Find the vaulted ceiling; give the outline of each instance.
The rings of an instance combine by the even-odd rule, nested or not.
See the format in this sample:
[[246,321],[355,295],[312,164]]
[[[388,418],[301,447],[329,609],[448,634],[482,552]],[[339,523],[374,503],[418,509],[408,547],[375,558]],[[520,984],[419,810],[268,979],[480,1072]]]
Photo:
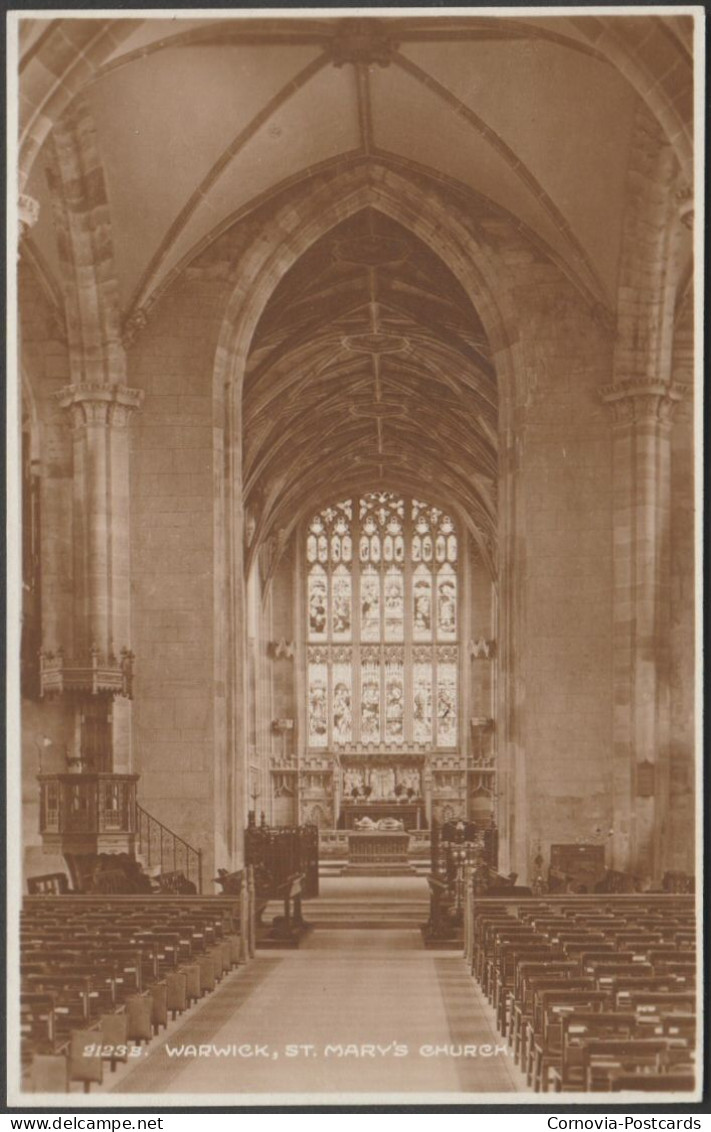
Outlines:
[[334,492],[384,483],[420,491],[425,484],[461,509],[482,532],[491,529],[495,514],[497,391],[487,340],[476,312],[455,277],[437,257],[405,228],[368,208],[331,231],[301,257],[276,288],[264,312],[252,342],[244,393],[246,497],[264,522],[286,529],[299,511],[327,501]]
[[[446,21],[413,16],[369,21],[369,50],[359,58],[357,21],[338,19],[188,19],[131,21],[134,31],[117,46],[84,89],[97,124],[111,210],[121,301],[125,312],[147,303],[201,242],[293,177],[349,154],[373,153],[413,162],[497,202],[530,230],[598,302],[614,303],[626,159],[637,93],[569,18],[452,17]],[[40,154],[26,190],[44,206],[32,237],[51,270],[58,270],[44,155]],[[27,21],[25,52],[30,57],[43,22]]]
[[[87,102],[95,123],[111,219],[117,290],[123,318],[149,308],[207,244],[291,185],[340,164],[371,159],[430,178],[481,215],[492,209],[508,215],[536,253],[553,259],[592,305],[615,312],[624,205],[633,123],[651,65],[666,100],[686,122],[691,117],[689,21],[628,18],[609,30],[615,20],[500,16],[309,18],[261,14],[256,17],[109,20],[94,36],[90,20],[22,21],[22,72],[30,89],[56,61],[58,82],[79,66],[88,76],[72,87]],[[457,502],[475,532],[489,540],[495,527],[497,393],[490,352],[478,314],[449,269],[408,231],[372,208],[344,222],[307,251],[278,284],[255,331],[244,389],[244,469],[247,497],[261,537],[290,527],[306,501],[381,482]],[[25,191],[40,202],[40,217],[30,236],[36,258],[60,293],[60,269],[48,183],[51,131],[33,166]],[[615,53],[622,42],[648,49],[648,62],[617,66]],[[90,43],[101,43],[101,58],[89,67]]]

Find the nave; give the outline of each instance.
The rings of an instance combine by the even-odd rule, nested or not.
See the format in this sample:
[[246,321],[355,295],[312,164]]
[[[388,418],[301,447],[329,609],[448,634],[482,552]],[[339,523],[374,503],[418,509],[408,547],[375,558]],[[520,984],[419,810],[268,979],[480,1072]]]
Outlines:
[[[320,898],[305,904],[305,921],[314,925],[297,950],[258,950],[250,964],[229,975],[207,1000],[197,1005],[153,1043],[142,1062],[106,1081],[105,1091],[119,1094],[322,1093],[376,1093],[511,1092],[526,1085],[496,1033],[494,1013],[468,973],[461,951],[425,951],[419,922],[427,916],[428,890],[423,878],[362,877],[321,879]],[[211,1053],[195,1056],[190,1047],[209,1046]]]
[[208,1094],[229,1103],[262,1096],[475,1095],[504,1093],[691,1092],[696,1082],[697,1016],[694,900],[689,894],[577,894],[480,897],[467,880],[461,936],[437,940],[422,919],[424,879],[382,877],[325,879],[321,896],[306,902],[306,920],[296,932],[279,932],[273,904],[253,902],[251,879],[236,898],[45,896],[29,898],[23,911],[23,1054],[31,1091],[122,1095],[140,1100],[159,1095],[180,1104],[191,1095]]
[[[696,545],[701,303],[695,284],[694,101],[702,22],[697,14],[393,15],[368,8],[358,20],[326,13],[196,19],[12,16],[18,63],[17,353],[11,353],[10,420],[17,420],[10,516],[18,552],[9,653],[23,740],[9,766],[17,867],[9,908],[20,908],[10,1040],[14,1097],[22,1105],[60,1093],[103,1104],[188,1095],[244,1097],[379,1090],[491,1097],[522,1086],[537,1093],[690,1092],[699,1086],[694,895],[700,799]],[[346,1054],[287,1057],[283,1045],[345,1044]],[[278,1057],[211,1056],[220,1045],[267,1045]],[[407,1045],[408,1056],[364,1052],[362,1047]],[[418,1052],[470,1044],[476,1056]],[[209,1054],[168,1054],[172,1041]]]

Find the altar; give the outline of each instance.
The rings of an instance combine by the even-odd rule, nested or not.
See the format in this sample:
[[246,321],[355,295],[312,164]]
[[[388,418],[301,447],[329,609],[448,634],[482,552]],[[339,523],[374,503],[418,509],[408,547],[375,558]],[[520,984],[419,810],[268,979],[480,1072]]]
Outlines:
[[343,801],[338,824],[338,828],[349,830],[354,829],[358,821],[365,817],[371,818],[376,821],[385,818],[391,818],[401,821],[405,830],[417,830],[427,828],[424,810],[424,803],[420,801],[404,803],[381,801],[369,801],[349,802]]
[[425,793],[424,755],[419,753],[374,751],[356,755],[344,754],[341,759],[337,828],[347,830],[357,828],[358,822],[365,818],[378,822],[384,819],[394,819],[402,824],[405,831],[427,829]]
[[414,872],[408,861],[408,854],[410,838],[408,832],[398,831],[368,830],[348,832],[348,865],[345,872],[355,874],[364,874],[383,873],[391,875]]

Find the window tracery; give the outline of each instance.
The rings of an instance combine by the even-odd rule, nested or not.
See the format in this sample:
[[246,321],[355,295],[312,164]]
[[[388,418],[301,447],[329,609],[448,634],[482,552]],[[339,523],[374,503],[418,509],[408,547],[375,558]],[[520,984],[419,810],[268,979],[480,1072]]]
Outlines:
[[306,535],[307,593],[308,747],[318,749],[381,746],[397,751],[411,743],[430,748],[456,748],[458,737],[458,540],[452,517],[423,501],[380,490],[327,507],[312,519]]

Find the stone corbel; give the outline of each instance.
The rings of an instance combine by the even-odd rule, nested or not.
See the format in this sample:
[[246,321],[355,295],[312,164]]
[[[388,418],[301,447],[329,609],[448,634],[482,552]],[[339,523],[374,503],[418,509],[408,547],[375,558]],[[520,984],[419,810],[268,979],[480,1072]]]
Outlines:
[[269,643],[269,654],[274,659],[284,659],[293,660],[295,652],[295,647],[294,642],[282,638],[278,641],[273,641]]
[[145,328],[148,322],[148,314],[145,308],[138,307],[128,315],[123,324],[122,331],[122,342],[124,349],[128,349],[133,346],[138,336]]
[[272,721],[272,728],[276,733],[283,734],[288,731],[293,730],[294,726],[294,719],[283,718],[281,719],[276,719]]
[[20,194],[18,201],[18,210],[20,235],[20,239],[26,237],[39,219],[40,207],[39,202],[32,197],[26,194]]
[[471,659],[479,659],[490,660],[495,658],[496,654],[496,640],[488,640],[482,637],[475,640],[470,641],[468,646]]
[[693,192],[690,186],[684,185],[677,190],[675,197],[678,207],[678,215],[681,222],[687,229],[693,229],[694,219],[694,209]]

